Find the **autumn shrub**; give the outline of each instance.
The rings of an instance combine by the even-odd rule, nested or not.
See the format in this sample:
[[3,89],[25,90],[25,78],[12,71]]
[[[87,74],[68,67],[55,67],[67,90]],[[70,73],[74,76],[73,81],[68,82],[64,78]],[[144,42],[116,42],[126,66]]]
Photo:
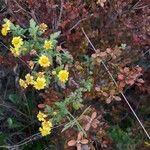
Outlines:
[[[127,118],[129,109],[123,102],[123,96],[119,93],[125,93],[135,88],[137,91],[146,92],[145,88],[146,84],[143,78],[144,68],[139,61],[145,55],[139,50],[147,44],[147,36],[144,30],[148,30],[147,23],[143,24],[143,28],[136,26],[136,30],[134,24],[137,20],[137,16],[136,8],[140,7],[138,3],[136,5],[130,0],[126,2],[122,1],[108,1],[104,0],[92,1],[49,1],[37,0],[29,1],[8,1],[7,6],[11,11],[9,12],[11,17],[3,20],[1,31],[2,38],[7,40],[7,56],[14,64],[14,71],[17,75],[16,83],[18,87],[17,90],[21,91],[24,98],[22,103],[25,107],[21,108],[21,110],[27,109],[28,113],[35,123],[35,127],[32,126],[33,130],[24,131],[26,134],[31,136],[31,141],[44,137],[45,139],[50,138],[53,142],[51,146],[59,144],[65,149],[71,149],[75,147],[79,150],[84,149],[93,149],[108,148],[115,143],[117,148],[122,149],[127,149],[134,148],[139,145],[132,138],[138,139],[141,134],[134,130],[134,125],[131,132],[123,131],[125,127],[122,122]],[[84,29],[96,48],[95,51],[89,42],[83,32]],[[139,9],[142,13],[140,19],[147,17],[147,7],[143,10]],[[18,98],[16,93],[8,97],[15,103]],[[15,122],[10,117],[7,121],[10,126]],[[126,122],[127,128],[133,123],[129,118]],[[8,65],[9,63],[3,56],[0,60]],[[39,132],[37,136],[32,139],[33,132]],[[133,10],[130,10],[132,5],[134,6]],[[112,80],[111,74],[116,82]],[[64,143],[60,144],[59,139]],[[131,16],[135,19],[130,19]],[[141,23],[137,22],[138,26]],[[107,72],[110,71],[111,75]],[[145,140],[141,140],[141,143]]]

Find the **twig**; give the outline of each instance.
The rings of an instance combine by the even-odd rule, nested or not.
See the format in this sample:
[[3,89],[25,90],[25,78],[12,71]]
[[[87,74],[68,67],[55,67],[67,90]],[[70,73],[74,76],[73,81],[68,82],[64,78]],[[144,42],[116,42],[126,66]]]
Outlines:
[[[89,18],[87,17],[85,18],[83,18],[73,25],[69,30],[69,32],[70,32],[79,25],[79,24]],[[93,15],[92,13],[89,17],[93,16]]]
[[59,15],[58,20],[56,26],[56,28],[54,29],[58,30],[58,27],[62,17],[63,10],[64,0],[61,0],[61,6]]
[[[150,136],[142,123],[138,117],[130,104],[127,99],[123,92],[120,91],[120,93],[129,107],[131,110],[133,114],[139,123],[143,130],[147,136],[150,141]],[[104,61],[102,59],[102,62],[101,60],[102,64],[107,72],[114,83],[117,88],[118,88],[118,85],[115,79],[112,74],[109,70]],[[90,44],[94,51],[96,51],[96,48],[94,46],[85,32],[83,28],[82,27],[82,31],[86,38]]]

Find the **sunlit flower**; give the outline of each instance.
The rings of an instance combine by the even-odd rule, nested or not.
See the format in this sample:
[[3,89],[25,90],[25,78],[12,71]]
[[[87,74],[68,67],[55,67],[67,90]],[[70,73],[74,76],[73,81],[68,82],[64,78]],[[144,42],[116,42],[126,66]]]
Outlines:
[[40,126],[39,131],[40,131],[42,136],[46,136],[50,134],[51,133],[49,129],[41,128]]
[[2,25],[2,29],[1,32],[3,36],[6,36],[7,35],[9,30],[10,30],[10,26],[11,24],[10,20],[7,20],[5,24]]
[[31,85],[34,83],[33,76],[32,77],[29,73],[25,76],[26,82],[28,85],[32,84]]
[[24,88],[27,88],[27,85],[25,81],[21,79],[19,81],[19,85]]
[[45,118],[48,116],[40,111],[39,112],[37,116],[38,120],[41,121],[45,121]]
[[35,89],[40,90],[45,88],[46,84],[46,80],[43,76],[42,78],[38,77],[36,80],[35,82],[34,80],[34,85]]
[[8,32],[7,28],[2,28],[1,33],[4,37],[5,36],[9,33]]
[[52,49],[53,47],[53,42],[51,40],[47,41],[49,40],[45,40],[44,45],[43,47],[47,50],[48,49]]
[[44,55],[42,55],[39,59],[39,61],[38,61],[40,65],[40,66],[45,67],[49,67],[50,66],[50,62],[48,57]]
[[52,127],[52,123],[49,121],[43,121],[42,123],[42,127],[39,128],[39,132],[40,131],[42,136],[45,136],[50,134],[51,132]]
[[42,127],[46,129],[47,127],[48,129],[52,128],[52,123],[49,121],[43,121],[42,123]]
[[48,27],[45,23],[41,23],[39,26],[39,29],[43,32],[45,32],[46,31]]
[[23,45],[23,39],[19,36],[17,37],[13,37],[12,42],[13,46],[19,48]]
[[10,50],[12,54],[16,57],[18,57],[20,54],[19,48],[17,47],[11,47]]
[[62,70],[57,74],[59,75],[57,75],[60,81],[65,82],[67,81],[69,76],[69,72],[66,70]]

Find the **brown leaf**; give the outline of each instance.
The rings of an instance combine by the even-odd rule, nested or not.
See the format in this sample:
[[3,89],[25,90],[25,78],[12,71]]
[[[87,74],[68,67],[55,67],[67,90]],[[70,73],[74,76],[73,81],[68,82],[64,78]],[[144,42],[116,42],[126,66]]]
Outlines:
[[85,131],[88,131],[90,129],[91,125],[89,122],[85,127]]
[[75,146],[77,146],[77,150],[82,150],[81,144],[79,143]]
[[80,132],[79,131],[77,138],[77,140],[81,140],[83,136],[84,135]]
[[93,112],[91,116],[92,121],[94,118],[96,118],[97,114],[96,112]]
[[109,98],[106,99],[106,103],[109,104],[110,104],[112,100],[110,96]]
[[76,141],[75,140],[71,140],[68,142],[68,146],[75,146],[76,145]]
[[85,115],[84,117],[87,122],[91,122],[90,121],[91,118],[89,116]]
[[45,108],[45,104],[38,104],[38,108],[42,109]]
[[98,128],[97,127],[100,122],[99,120],[95,119],[94,120],[92,123],[92,127],[94,128]]
[[117,101],[121,101],[121,98],[118,96],[113,96],[113,98]]
[[83,139],[82,141],[81,139],[81,144],[87,144],[88,142],[88,140],[87,139]]

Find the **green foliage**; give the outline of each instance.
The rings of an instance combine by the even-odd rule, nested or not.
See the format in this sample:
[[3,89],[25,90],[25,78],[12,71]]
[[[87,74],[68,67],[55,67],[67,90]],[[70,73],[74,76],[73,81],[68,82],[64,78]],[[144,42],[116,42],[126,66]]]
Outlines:
[[108,132],[108,134],[116,146],[119,150],[129,150],[131,148],[135,147],[135,142],[130,135],[130,133],[128,132],[123,131],[122,129],[117,126],[113,126],[115,127],[111,127]]

